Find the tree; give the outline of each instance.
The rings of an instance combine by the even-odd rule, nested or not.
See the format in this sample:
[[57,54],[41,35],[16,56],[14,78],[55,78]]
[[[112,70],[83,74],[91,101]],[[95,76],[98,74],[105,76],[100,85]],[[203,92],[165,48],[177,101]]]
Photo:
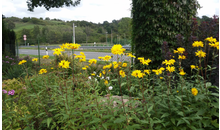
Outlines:
[[7,20],[6,23],[8,29],[14,29],[15,27],[15,25],[13,21],[9,20]]
[[64,6],[64,5],[69,7],[69,6],[73,5],[71,6],[76,6],[81,3],[79,2],[82,0],[74,0],[76,1],[70,0],[27,0],[27,4],[29,12],[30,11],[34,11],[34,8],[39,6],[43,6],[44,7],[48,10],[51,8],[59,8]]
[[122,18],[118,24],[118,31],[121,36],[123,36],[123,38],[127,38],[131,36],[131,18]]
[[[157,1],[147,0],[132,0],[133,5],[132,10],[132,48],[135,52],[136,57],[142,57],[151,59],[152,61],[149,68],[156,68],[161,65],[162,60],[164,60],[162,56],[161,50],[161,46],[165,40],[171,47],[176,47],[176,35],[181,33],[185,40],[183,44],[186,44],[190,34],[190,26],[192,21],[192,17],[195,17],[197,9],[200,7],[197,0],[174,1],[168,0],[161,0]],[[134,63],[140,63],[138,60]]]

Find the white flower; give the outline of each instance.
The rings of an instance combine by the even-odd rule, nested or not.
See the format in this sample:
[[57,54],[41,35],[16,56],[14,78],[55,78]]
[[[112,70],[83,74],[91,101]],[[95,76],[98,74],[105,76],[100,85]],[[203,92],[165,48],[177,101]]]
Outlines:
[[91,76],[90,76],[87,78],[91,79]]
[[101,78],[102,79],[104,79],[103,75]]
[[106,77],[107,80],[110,80],[110,77]]
[[96,74],[95,70],[93,73]]
[[95,80],[96,81],[97,81],[96,77]]
[[111,86],[110,85],[109,90],[112,90],[114,88]]

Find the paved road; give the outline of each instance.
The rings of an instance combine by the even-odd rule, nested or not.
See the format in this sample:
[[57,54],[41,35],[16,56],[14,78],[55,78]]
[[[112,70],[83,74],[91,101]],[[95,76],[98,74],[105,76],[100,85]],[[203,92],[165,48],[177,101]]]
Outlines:
[[[87,60],[89,59],[93,59],[93,58],[98,60],[99,55],[100,56],[102,57],[107,55],[111,56],[113,55],[113,61],[117,61],[117,57],[118,56],[112,54],[112,53],[96,52],[84,52],[85,55]],[[19,54],[35,55],[38,55],[38,50],[26,49],[19,49]],[[121,60],[122,57],[122,62],[124,60],[128,61],[132,58],[127,57],[123,55],[124,56],[118,58],[121,58],[118,60]],[[40,55],[46,55],[46,51],[44,50],[40,50]],[[53,56],[53,52],[52,50],[48,50],[48,54],[49,56]],[[75,54],[77,55],[81,54],[79,53],[84,51],[83,50],[81,51],[75,51]],[[70,51],[64,51],[69,55],[71,55],[72,52]]]

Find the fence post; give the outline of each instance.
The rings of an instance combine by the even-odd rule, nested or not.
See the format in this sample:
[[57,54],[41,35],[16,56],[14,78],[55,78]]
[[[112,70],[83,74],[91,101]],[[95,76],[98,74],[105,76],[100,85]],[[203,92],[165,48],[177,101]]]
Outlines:
[[40,66],[40,55],[39,42],[39,38],[38,40],[38,50],[39,62],[39,68]]
[[19,57],[19,52],[17,38],[16,40],[17,52],[17,57]]

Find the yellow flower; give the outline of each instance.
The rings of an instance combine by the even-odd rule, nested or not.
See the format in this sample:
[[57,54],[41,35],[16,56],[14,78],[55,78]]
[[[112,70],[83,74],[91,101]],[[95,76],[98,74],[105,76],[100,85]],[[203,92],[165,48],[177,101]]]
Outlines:
[[150,74],[150,70],[144,70],[144,72],[148,74],[149,76]]
[[100,78],[102,75],[102,73],[100,73],[99,76]]
[[196,96],[198,94],[198,90],[196,88],[192,88],[191,91],[194,96]]
[[128,58],[129,57],[132,57],[137,58],[135,56],[130,53],[127,53]]
[[95,76],[95,73],[90,74],[93,76]]
[[23,61],[20,61],[18,65],[20,65],[27,62],[26,60],[21,60]]
[[217,42],[216,38],[210,37],[209,37],[204,40],[207,40],[212,43],[215,42]]
[[197,52],[195,52],[195,55],[199,57],[205,57],[206,55],[206,53],[201,50],[197,50]]
[[54,69],[52,66],[51,69]]
[[86,70],[87,68],[86,67],[82,67],[82,70]]
[[102,72],[105,76],[106,72],[104,69]]
[[174,65],[175,61],[174,59],[170,59],[169,61],[167,60],[163,61],[162,64],[170,65]]
[[59,63],[59,67],[65,68],[69,68],[69,66],[70,62],[63,60]]
[[69,48],[67,46],[67,44],[61,44],[63,45],[59,45],[61,49]]
[[96,64],[97,62],[97,60],[95,59],[90,59],[89,62],[91,64]]
[[190,69],[195,69],[197,67],[194,65],[189,66],[192,68]]
[[114,55],[120,54],[118,55],[124,54],[122,53],[126,50],[123,48],[122,47],[120,44],[115,44],[111,49],[112,54],[116,54]]
[[48,59],[49,57],[49,55],[45,55],[44,54],[43,59]]
[[127,67],[127,63],[124,63],[123,62],[122,67]]
[[69,48],[73,49],[77,49],[82,45],[74,43],[70,43],[69,46]]
[[203,47],[203,42],[201,41],[193,41],[195,42],[191,45],[194,47]]
[[114,64],[113,62],[114,66],[114,69],[118,68],[119,64],[118,63]]
[[183,69],[180,69],[180,73],[179,74],[181,75],[185,75],[186,74]]
[[144,57],[138,57],[138,61],[139,59],[141,63],[144,62]]
[[119,73],[122,77],[125,77],[126,76],[124,71],[122,70],[120,70]]
[[[152,72],[153,72],[157,75],[161,74],[163,72],[158,69],[158,70],[153,69]],[[160,72],[161,72],[161,73],[160,74]]]
[[39,74],[47,73],[47,70],[45,69],[41,69],[39,72]]
[[33,58],[32,61],[38,61],[38,59],[37,58]]
[[103,57],[104,62],[105,61],[109,61],[111,58],[111,56],[105,55],[107,56]]
[[176,50],[174,50],[174,53],[178,53],[178,51]]
[[185,59],[187,58],[183,55],[179,55],[178,59]]
[[160,77],[160,79],[163,79],[163,77]]
[[185,49],[181,47],[180,47],[178,48],[177,49],[178,53],[181,54],[185,51]]
[[138,72],[138,78],[144,78],[142,77],[146,74],[140,72],[139,74]]
[[219,42],[214,42],[216,43],[209,43],[210,47],[215,47],[215,48],[219,49]]
[[134,70],[131,75],[135,77],[138,77],[138,74],[142,72],[139,70]]
[[141,63],[144,65],[147,64],[145,65],[150,65],[148,64],[152,61],[149,59],[145,60]]
[[176,92],[178,93],[180,91],[177,90]]
[[52,50],[54,51],[53,55],[57,54],[55,55],[61,55],[61,52],[64,51],[64,50],[60,48],[56,48]]
[[166,70],[170,72],[171,73],[175,71],[175,67],[173,66],[170,67],[169,65],[167,68],[166,66]]
[[108,84],[108,80],[105,80],[104,84],[107,85]]

